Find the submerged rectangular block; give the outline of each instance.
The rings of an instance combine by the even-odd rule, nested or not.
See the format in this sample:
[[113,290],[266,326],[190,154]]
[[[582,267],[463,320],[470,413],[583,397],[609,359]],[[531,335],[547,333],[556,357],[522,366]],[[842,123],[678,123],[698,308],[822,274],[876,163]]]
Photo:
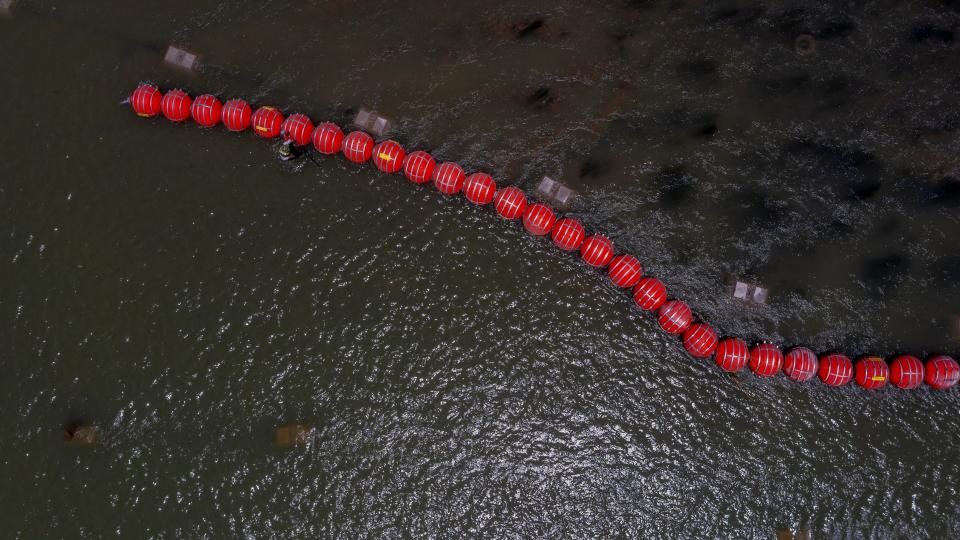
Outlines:
[[952,320],[951,328],[952,336],[954,341],[960,342],[960,315],[955,315]]
[[0,16],[14,16],[14,8],[15,0],[0,0]]
[[282,426],[276,428],[276,445],[283,447],[287,447],[295,445],[302,445],[308,443],[314,431],[312,426],[303,424],[296,424],[292,425]]
[[354,121],[355,126],[377,137],[381,137],[385,135],[390,128],[391,124],[389,120],[381,116],[377,113],[364,109],[360,109]]
[[195,71],[199,66],[199,56],[196,54],[170,44],[167,50],[164,58],[164,62],[170,65],[191,71]]
[[561,183],[549,177],[544,176],[538,185],[536,190],[538,194],[552,203],[557,206],[563,207],[568,205],[574,199],[575,192]]
[[734,280],[732,296],[736,299],[746,302],[759,305],[766,305],[768,300],[769,293],[769,289],[750,283],[738,280]]
[[63,436],[65,444],[72,446],[93,446],[97,444],[98,440],[97,431],[95,427],[82,425],[68,424],[64,426]]

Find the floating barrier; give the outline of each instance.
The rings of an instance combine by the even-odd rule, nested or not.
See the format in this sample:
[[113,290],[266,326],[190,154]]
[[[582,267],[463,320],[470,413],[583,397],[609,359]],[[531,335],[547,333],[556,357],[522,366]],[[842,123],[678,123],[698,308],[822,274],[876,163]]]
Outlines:
[[361,164],[371,159],[373,153],[374,141],[372,137],[364,132],[360,131],[353,131],[344,138],[342,145],[342,153],[350,162]]
[[841,386],[849,383],[853,376],[853,369],[851,360],[845,355],[837,353],[831,353],[821,357],[818,375],[822,382],[830,386]]
[[161,103],[161,110],[164,116],[169,120],[176,122],[181,122],[187,120],[190,116],[191,99],[187,93],[179,89],[173,89],[164,94]]
[[667,298],[667,293],[666,288],[662,282],[656,278],[648,276],[640,279],[634,289],[633,297],[637,306],[646,311],[658,310],[665,302]]
[[283,120],[280,126],[280,134],[285,141],[289,141],[298,146],[305,146],[310,144],[312,135],[314,131],[314,126],[311,120],[305,115],[297,113],[289,116]]
[[376,145],[373,150],[373,157],[374,165],[382,172],[390,174],[396,173],[402,169],[405,152],[399,143],[391,140],[387,140]]
[[326,155],[332,155],[341,152],[344,138],[344,134],[340,127],[330,122],[324,122],[317,125],[312,134],[311,138],[314,148],[320,153]]
[[244,101],[240,99],[231,99],[226,102],[222,109],[222,121],[224,125],[229,131],[240,132],[245,130],[250,126],[252,113],[252,108]]
[[715,363],[722,369],[727,372],[734,373],[742,371],[746,366],[750,357],[750,352],[746,342],[738,338],[726,338],[718,344],[715,356]]
[[466,178],[463,189],[465,198],[475,205],[486,205],[492,202],[496,191],[496,185],[491,176],[485,173],[478,172],[472,174]]
[[749,364],[750,369],[757,375],[761,377],[772,377],[781,371],[783,363],[783,355],[779,347],[773,344],[764,342],[758,344],[751,350]]
[[271,106],[264,106],[257,109],[253,114],[251,118],[251,123],[256,134],[262,138],[271,139],[279,136],[284,119],[282,114],[275,108]]
[[458,164],[450,162],[445,162],[434,168],[432,179],[435,186],[440,192],[446,195],[452,195],[461,191],[465,181],[465,175],[464,171]]
[[219,100],[215,96],[208,94],[200,96],[194,100],[190,108],[190,112],[193,119],[196,123],[202,127],[213,127],[220,123],[222,115],[222,106]]
[[[679,336],[687,353],[697,358],[713,357],[719,369],[731,373],[741,372],[747,365],[758,377],[773,377],[781,371],[792,381],[805,382],[817,375],[827,386],[844,386],[854,379],[854,367],[849,358],[839,352],[819,356],[806,347],[794,347],[784,356],[779,346],[763,341],[750,349],[745,341],[736,337],[719,338],[715,329],[704,321],[693,322],[693,311],[680,299],[668,299],[665,285],[654,276],[643,276],[643,267],[635,257],[626,253],[617,254],[611,239],[599,234],[588,235],[581,222],[569,217],[557,217],[553,208],[543,203],[529,203],[523,191],[511,185],[498,190],[493,179],[485,173],[475,172],[467,177],[462,167],[452,162],[437,164],[431,155],[423,151],[406,152],[397,141],[387,140],[375,145],[373,137],[364,131],[354,131],[345,136],[341,128],[332,122],[322,122],[314,126],[309,117],[298,113],[286,118],[275,107],[265,106],[252,113],[251,105],[240,99],[230,99],[222,105],[214,95],[202,95],[193,102],[186,92],[175,88],[164,94],[153,84],[140,84],[130,96],[129,102],[136,115],[150,117],[160,114],[174,122],[181,122],[191,117],[202,127],[212,127],[221,121],[228,131],[241,132],[252,125],[258,136],[268,139],[283,135],[284,139],[303,146],[311,143],[316,151],[325,155],[343,154],[351,163],[364,163],[373,159],[376,167],[387,174],[402,172],[412,183],[423,184],[432,181],[440,193],[451,195],[463,191],[465,198],[475,205],[493,204],[495,211],[506,220],[523,219],[523,227],[536,236],[549,236],[557,247],[568,252],[578,251],[585,264],[598,269],[606,268],[614,286],[631,290],[634,301],[641,310],[656,312],[658,325],[669,334]],[[960,379],[960,364],[950,356],[935,354],[924,363],[914,355],[900,355],[887,364],[881,357],[870,356],[859,359],[856,368],[856,382],[861,388],[875,390],[889,383],[901,389],[914,389],[925,383],[936,391],[955,387]],[[389,121],[368,112],[365,125],[375,124],[379,131],[384,132]]]
[[527,199],[523,192],[517,188],[510,186],[497,191],[494,197],[494,205],[495,209],[500,216],[508,220],[515,220],[519,218],[523,215],[527,205]]
[[536,203],[529,205],[523,215],[522,221],[525,228],[528,232],[536,236],[543,236],[549,234],[556,221],[556,217],[552,209],[544,204],[540,203]]
[[871,356],[859,359],[855,367],[855,380],[858,385],[866,389],[880,389],[886,385],[889,375],[889,366],[879,357]]
[[791,380],[797,382],[805,382],[810,380],[816,375],[818,367],[818,359],[816,354],[811,350],[805,347],[795,347],[788,352],[785,356],[783,370],[785,375]]

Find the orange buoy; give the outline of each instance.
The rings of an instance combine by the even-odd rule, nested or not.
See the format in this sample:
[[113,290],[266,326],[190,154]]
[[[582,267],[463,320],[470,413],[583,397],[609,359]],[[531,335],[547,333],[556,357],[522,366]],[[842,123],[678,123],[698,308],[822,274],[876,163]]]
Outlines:
[[496,185],[491,176],[485,173],[480,172],[476,172],[466,178],[463,189],[464,195],[470,202],[476,205],[484,205],[489,204],[493,200],[496,189]]
[[555,245],[561,249],[567,251],[573,251],[579,249],[583,243],[585,238],[585,229],[578,221],[572,218],[562,218],[556,222],[551,232],[551,237]]
[[130,95],[130,103],[132,108],[136,114],[142,117],[150,117],[155,116],[161,112],[161,106],[162,94],[156,86],[148,84],[142,84]]
[[858,360],[855,367],[855,380],[858,385],[866,389],[879,389],[886,385],[889,374],[889,369],[887,364],[881,357],[865,357]]
[[434,169],[433,178],[434,184],[439,191],[446,195],[452,195],[458,193],[462,189],[465,179],[465,174],[462,168],[458,164],[451,162],[443,162]]
[[598,268],[602,268],[608,265],[613,258],[614,254],[613,242],[608,238],[602,235],[592,235],[584,241],[580,249],[581,256],[585,262],[591,266]]
[[733,373],[741,371],[745,368],[750,357],[750,351],[746,343],[742,340],[738,338],[726,338],[718,343],[715,359],[716,364],[722,369],[727,372]]
[[405,151],[400,144],[392,140],[387,140],[376,145],[373,150],[373,161],[375,166],[381,171],[390,174],[396,173],[402,168],[405,155]]
[[174,89],[167,92],[163,97],[161,101],[161,109],[164,116],[169,120],[176,122],[180,122],[184,121],[190,117],[191,98],[187,93],[179,89]]
[[547,205],[540,203],[536,203],[527,207],[523,217],[523,224],[527,231],[536,236],[542,236],[548,234],[551,230],[555,222],[555,215],[552,209]]
[[707,358],[712,355],[716,351],[718,344],[718,340],[716,332],[710,325],[703,323],[697,323],[692,325],[683,333],[682,340],[685,349],[693,356],[699,358]]
[[313,124],[309,117],[303,114],[297,113],[293,113],[281,122],[280,133],[286,142],[288,140],[299,146],[304,146],[310,143],[314,128]]
[[412,182],[419,184],[425,183],[431,180],[436,164],[434,159],[429,153],[422,151],[414,151],[406,156],[403,167],[405,176]]
[[344,134],[340,127],[333,123],[329,122],[322,122],[315,127],[311,137],[314,148],[320,153],[326,155],[330,155],[335,154],[341,151],[344,137]]
[[669,334],[681,334],[690,326],[692,319],[692,314],[690,309],[687,304],[679,300],[670,300],[662,305],[658,312],[658,323],[663,330]]
[[902,355],[895,358],[890,364],[890,374],[889,379],[891,383],[901,389],[914,389],[920,386],[924,378],[924,365],[917,357],[909,355]]
[[228,130],[236,132],[243,131],[249,127],[252,114],[252,110],[249,104],[240,99],[231,99],[224,104],[222,110],[222,121],[224,125]]
[[527,201],[526,197],[522,191],[516,187],[508,186],[497,191],[494,197],[494,206],[498,214],[502,217],[508,220],[515,220],[522,216],[527,206]]
[[191,115],[196,123],[202,127],[212,127],[216,125],[221,121],[222,105],[216,97],[210,94],[205,94],[196,98],[193,102],[190,109]]
[[344,138],[342,146],[342,151],[345,157],[350,161],[354,163],[364,163],[370,160],[373,153],[374,141],[372,137],[363,131],[353,131]]
[[771,343],[760,343],[751,350],[751,355],[749,365],[752,371],[757,375],[763,377],[770,377],[775,375],[780,372],[783,364],[783,356],[780,348]]
[[852,363],[848,357],[842,354],[836,353],[826,354],[820,357],[818,375],[823,383],[829,386],[841,386],[850,382],[853,376],[853,368]]
[[251,120],[255,133],[262,138],[270,139],[279,136],[283,120],[283,115],[275,108],[271,106],[264,106],[257,109],[252,115]]
[[641,278],[643,273],[641,264],[633,255],[621,254],[613,259],[609,264],[608,273],[611,280],[615,286],[623,288],[635,286]]

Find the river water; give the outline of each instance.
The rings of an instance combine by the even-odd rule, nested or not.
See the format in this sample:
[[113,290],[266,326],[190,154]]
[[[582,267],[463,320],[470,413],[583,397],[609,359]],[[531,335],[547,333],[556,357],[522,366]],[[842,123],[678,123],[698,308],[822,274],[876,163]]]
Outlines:
[[[960,183],[959,5],[955,2],[503,2],[239,1],[134,3],[20,0],[15,18],[0,19],[2,257],[0,419],[0,518],[6,538],[126,538],[770,538],[776,526],[805,527],[825,538],[944,538],[959,534],[957,392],[865,390],[723,376],[714,366],[690,358],[602,274],[483,209],[336,157],[283,168],[255,136],[137,117],[120,103],[141,80],[269,104],[346,124],[358,107],[373,107],[393,121],[397,140],[529,190],[544,173],[562,179],[580,194],[570,213],[629,251],[724,334],[858,354],[960,352],[949,325],[960,310]],[[770,307],[751,309],[727,297],[730,276],[757,281],[772,288]],[[316,439],[306,448],[277,449],[273,428],[297,421],[316,426]],[[97,425],[102,443],[93,449],[63,447],[60,427],[69,421]],[[200,74],[181,73],[160,63],[171,41],[203,54]],[[797,51],[799,35],[814,36],[814,51]]]

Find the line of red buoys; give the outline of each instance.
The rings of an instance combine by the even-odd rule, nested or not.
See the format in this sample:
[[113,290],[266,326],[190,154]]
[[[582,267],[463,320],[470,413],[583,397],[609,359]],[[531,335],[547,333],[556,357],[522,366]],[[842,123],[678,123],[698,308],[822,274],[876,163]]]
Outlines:
[[385,173],[402,172],[410,181],[420,184],[432,181],[440,193],[451,196],[461,191],[472,204],[486,205],[492,202],[496,213],[508,220],[522,219],[524,227],[535,236],[549,236],[559,249],[571,252],[578,251],[584,262],[595,268],[606,268],[611,281],[616,287],[630,290],[637,306],[646,311],[655,311],[658,323],[666,333],[678,336],[687,352],[697,358],[714,358],[718,368],[734,374],[748,366],[759,377],[771,377],[783,372],[791,381],[806,382],[816,375],[828,386],[844,386],[854,380],[861,388],[874,390],[882,388],[888,383],[900,389],[915,389],[924,383],[938,391],[955,387],[960,379],[960,364],[950,356],[934,355],[925,362],[914,356],[901,354],[888,363],[879,357],[865,356],[854,365],[848,357],[837,352],[818,356],[807,347],[794,347],[785,356],[777,345],[762,341],[751,349],[744,340],[734,337],[720,338],[714,328],[702,321],[695,322],[690,306],[678,299],[668,299],[666,287],[658,278],[643,275],[641,262],[628,253],[617,254],[610,239],[600,234],[589,235],[581,223],[570,217],[557,217],[555,210],[543,203],[530,203],[523,191],[513,186],[499,188],[487,173],[475,172],[468,177],[461,166],[452,162],[438,163],[425,151],[406,152],[397,141],[386,140],[376,144],[372,136],[362,131],[354,131],[345,136],[341,128],[330,121],[314,125],[308,116],[298,113],[285,118],[275,107],[263,106],[255,111],[242,99],[230,99],[221,105],[216,96],[205,94],[194,100],[183,90],[173,89],[163,94],[155,84],[140,84],[130,96],[129,103],[136,114],[142,117],[162,115],[173,122],[182,122],[192,117],[201,127],[212,127],[221,122],[229,131],[240,132],[252,126],[258,136],[269,139],[280,136],[296,145],[305,146],[311,143],[316,151],[325,155],[341,153],[351,162],[364,163],[373,159],[375,166]]

